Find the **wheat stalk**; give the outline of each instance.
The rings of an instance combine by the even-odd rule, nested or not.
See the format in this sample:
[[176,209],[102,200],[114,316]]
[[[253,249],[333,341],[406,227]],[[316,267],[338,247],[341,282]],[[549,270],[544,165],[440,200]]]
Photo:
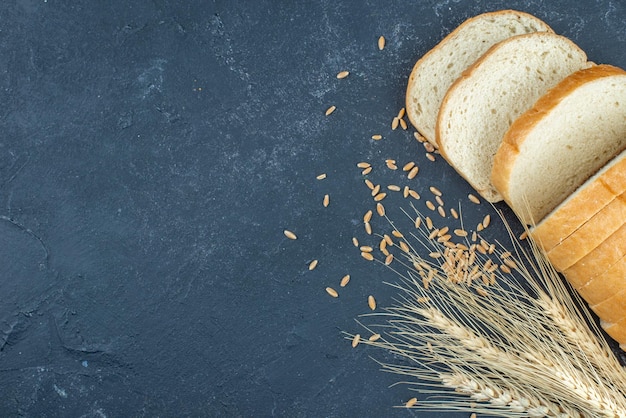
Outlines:
[[[480,236],[454,245],[437,239],[434,228],[421,228],[410,234],[416,245],[409,245],[410,250],[396,257],[398,267],[389,265],[400,277],[399,283],[391,284],[401,292],[396,303],[382,314],[386,320],[384,338],[365,342],[404,357],[409,362],[405,365],[381,363],[384,370],[417,378],[414,382],[429,398],[418,402],[414,407],[444,410],[467,410],[502,416],[607,417],[626,417],[626,374],[586,310],[550,265],[536,245],[530,243],[530,250],[524,249],[502,217],[511,238],[511,252],[501,245],[482,245],[477,252],[475,242],[481,242]],[[491,256],[505,258],[513,259],[506,264],[516,267],[519,282],[510,274],[503,273],[504,267],[494,270]]]

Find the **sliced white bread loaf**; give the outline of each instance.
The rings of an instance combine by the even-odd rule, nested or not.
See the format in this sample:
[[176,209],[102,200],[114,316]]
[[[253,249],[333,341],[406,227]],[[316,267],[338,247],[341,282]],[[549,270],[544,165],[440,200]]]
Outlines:
[[528,224],[537,224],[554,208],[611,159],[626,147],[626,71],[607,65],[597,65],[572,74],[538,100],[532,108],[517,119],[506,134],[495,157],[491,179],[493,183],[522,221]]
[[575,289],[584,285],[590,280],[604,273],[626,255],[626,245],[623,244],[626,242],[626,225],[624,225],[599,245],[573,265],[564,271],[563,275]]
[[547,253],[575,231],[611,201],[626,191],[626,151],[624,151],[588,180],[566,199],[561,203],[538,224],[530,230],[530,234],[534,241]]
[[616,323],[607,323],[601,320],[601,326],[607,333],[610,336],[614,339],[619,343],[622,350],[626,350],[626,318]]
[[548,32],[536,32],[511,37],[493,46],[458,79],[453,83],[443,99],[436,126],[436,140],[442,155],[486,200],[493,202],[501,200],[501,195],[493,186],[490,179],[493,165],[493,159],[504,135],[513,122],[549,89],[558,84],[563,78],[587,65],[587,55],[567,38]]
[[626,256],[620,259],[603,273],[591,279],[577,290],[580,295],[585,301],[591,305],[600,303],[609,298],[621,290],[626,288]]
[[478,15],[465,21],[420,59],[416,63],[409,77],[406,96],[406,114],[413,125],[431,144],[436,145],[435,138],[435,126],[438,112],[443,98],[450,85],[460,76],[462,72],[481,56],[489,47],[502,40],[515,35],[540,31],[552,32],[551,28],[541,20],[533,16],[522,12],[511,10],[503,10]]
[[561,272],[570,267],[603,242],[622,226],[626,223],[626,195],[620,195],[599,211],[573,233],[567,237],[560,243],[547,252],[547,257],[556,270]]
[[624,289],[603,302],[595,305],[591,305],[591,309],[595,312],[602,321],[609,323],[617,323],[626,318],[626,289]]

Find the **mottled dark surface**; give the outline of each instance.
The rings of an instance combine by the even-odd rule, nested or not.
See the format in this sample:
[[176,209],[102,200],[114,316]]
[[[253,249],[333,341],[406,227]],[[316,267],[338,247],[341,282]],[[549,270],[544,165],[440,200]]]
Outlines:
[[[360,218],[371,200],[354,165],[359,160],[413,159],[424,168],[412,185],[420,191],[433,183],[445,191],[453,207],[470,189],[442,160],[430,164],[410,131],[390,131],[390,120],[403,105],[404,87],[413,62],[465,19],[486,10],[515,7],[535,14],[585,49],[592,61],[626,67],[626,9],[621,1],[522,1],[475,2],[470,0],[405,2],[166,1],[128,1],[12,0],[0,4],[0,386],[0,417],[284,416],[289,417],[418,416],[410,411],[391,408],[413,396],[405,385],[388,387],[401,378],[381,372],[370,356],[385,360],[386,354],[362,347],[354,351],[340,332],[359,330],[353,319],[367,310],[366,296],[374,293],[383,307],[396,295],[383,281],[394,281],[392,273],[361,260],[349,239],[364,236]],[[352,282],[335,301],[323,291],[349,272]],[[400,176],[381,169],[380,181],[399,181]],[[483,205],[467,214],[478,219],[491,210]],[[298,241],[289,241],[281,234],[286,227],[298,233]],[[375,45],[379,34],[388,38],[382,53]],[[332,205],[323,209],[320,199],[329,192]],[[306,269],[311,259],[321,260],[316,271]],[[323,113],[332,103],[339,109],[328,118]],[[345,68],[352,72],[346,80],[334,76]],[[384,134],[384,141],[371,141],[373,133]],[[314,178],[322,171],[329,175],[322,183]]]

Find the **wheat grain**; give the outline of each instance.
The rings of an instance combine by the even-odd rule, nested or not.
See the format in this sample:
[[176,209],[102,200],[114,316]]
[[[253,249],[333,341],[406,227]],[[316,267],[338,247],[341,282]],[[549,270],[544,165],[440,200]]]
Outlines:
[[326,291],[331,297],[336,298],[339,296],[336,290],[330,287],[326,287]]
[[378,49],[382,51],[384,49],[386,42],[384,36],[380,36],[378,39],[378,44],[377,42],[378,48]]
[[322,180],[326,178],[328,176],[324,173],[323,173],[321,174],[320,174],[317,176],[316,177],[317,180]]
[[284,230],[284,235],[288,238],[292,240],[296,240],[297,238],[296,234],[291,231],[288,230]]
[[375,134],[371,136],[371,139],[376,140],[377,140],[377,141],[382,139],[383,138],[382,135],[378,134]]
[[331,106],[325,111],[325,115],[328,116],[332,114],[336,109],[336,106],[333,105]]
[[347,77],[350,73],[347,71],[340,71],[336,76],[337,79],[343,79]]

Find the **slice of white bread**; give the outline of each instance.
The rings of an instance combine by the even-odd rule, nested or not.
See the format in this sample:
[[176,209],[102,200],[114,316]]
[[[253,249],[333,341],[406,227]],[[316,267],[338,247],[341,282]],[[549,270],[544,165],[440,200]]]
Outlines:
[[626,256],[626,245],[623,244],[626,242],[626,225],[623,225],[614,233],[599,245],[573,265],[564,271],[563,275],[575,289],[584,285],[592,279],[604,273],[623,257]]
[[624,151],[588,180],[550,213],[538,224],[530,230],[530,235],[537,244],[547,253],[575,231],[600,210],[619,195],[626,192],[626,151]]
[[515,119],[531,107],[544,93],[570,74],[588,65],[586,54],[567,38],[548,32],[537,32],[511,37],[493,46],[458,79],[453,83],[443,99],[436,126],[436,139],[441,155],[487,200],[493,202],[503,199],[490,181],[493,164],[493,159],[504,135]]
[[626,317],[620,321],[615,323],[608,323],[601,320],[601,326],[605,331],[605,332],[619,343],[621,349],[626,351]]
[[506,134],[495,157],[491,179],[493,183],[523,222],[533,224],[540,222],[547,214],[618,153],[626,147],[626,71],[607,65],[597,65],[572,74],[538,100],[534,106],[516,120]]
[[626,289],[626,255],[611,266],[603,273],[591,279],[582,286],[576,289],[582,298],[589,304],[594,305],[600,303],[614,295],[622,289]]
[[603,242],[622,226],[626,223],[626,195],[622,194],[608,204],[594,215],[577,230],[566,238],[559,244],[547,252],[547,257],[556,270],[561,272],[570,267]]
[[591,309],[595,312],[602,321],[609,323],[617,323],[626,318],[626,290],[625,288],[608,299],[596,305],[591,305]]
[[406,114],[413,125],[431,144],[436,145],[435,138],[435,126],[438,112],[443,98],[450,85],[460,76],[462,72],[474,62],[493,45],[502,40],[515,35],[540,31],[552,32],[551,28],[541,20],[529,14],[512,10],[502,10],[478,15],[465,21],[420,59],[416,63],[409,77],[406,96]]

